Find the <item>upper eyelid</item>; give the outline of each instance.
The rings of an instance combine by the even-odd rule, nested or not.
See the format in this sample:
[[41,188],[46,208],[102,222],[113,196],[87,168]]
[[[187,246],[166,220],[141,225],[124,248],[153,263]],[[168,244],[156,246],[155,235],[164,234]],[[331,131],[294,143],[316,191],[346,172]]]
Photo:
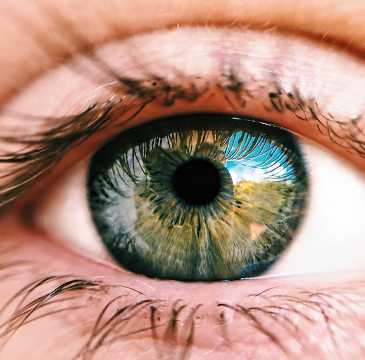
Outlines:
[[[97,70],[102,72],[106,78],[114,81],[111,87],[117,96],[113,96],[113,100],[102,103],[89,103],[89,108],[72,117],[48,118],[53,123],[58,120],[60,126],[52,127],[41,133],[36,133],[22,139],[22,145],[28,146],[25,152],[7,153],[2,156],[1,161],[20,164],[16,170],[12,169],[10,181],[0,189],[1,199],[0,204],[11,200],[17,193],[28,185],[25,173],[30,172],[30,178],[46,168],[46,161],[56,162],[63,153],[97,130],[104,123],[110,122],[109,116],[111,112],[129,109],[128,100],[132,99],[134,104],[139,102],[136,112],[146,104],[152,101],[160,101],[163,108],[173,105],[175,101],[183,99],[193,102],[201,96],[211,87],[219,88],[227,98],[227,102],[231,101],[229,93],[234,94],[233,99],[240,101],[244,93],[247,99],[265,95],[266,106],[279,113],[287,109],[303,120],[318,122],[317,126],[327,131],[331,128],[330,134],[337,136],[334,127],[338,126],[338,121],[329,114],[323,114],[317,107],[316,99],[304,100],[298,89],[291,87],[290,91],[286,91],[278,80],[273,80],[279,75],[273,72],[269,75],[271,80],[266,82],[265,88],[261,83],[255,84],[255,80],[247,85],[235,72],[234,67],[228,68],[223,64],[220,72],[218,72],[219,78],[212,82],[208,79],[204,82],[197,76],[186,79],[182,76],[175,76],[175,79],[169,79],[153,72],[141,65],[139,71],[139,75],[134,78],[130,76],[122,76],[112,67],[105,62],[96,51],[85,57],[97,65]],[[353,131],[346,130],[352,147],[356,147],[356,151],[363,154],[363,143],[358,139],[351,139],[354,135]],[[5,142],[19,143],[16,137],[8,137],[1,139]],[[7,192],[10,187],[14,187],[13,191]],[[185,87],[182,86],[180,80],[185,82]],[[202,29],[199,31],[211,31],[208,29]],[[355,125],[359,124],[359,116]],[[14,186],[14,180],[19,182]],[[55,142],[49,141],[53,137]],[[328,124],[333,124],[332,129]],[[79,135],[74,135],[75,130]],[[242,102],[239,106],[245,106]],[[327,124],[322,126],[323,121]]]

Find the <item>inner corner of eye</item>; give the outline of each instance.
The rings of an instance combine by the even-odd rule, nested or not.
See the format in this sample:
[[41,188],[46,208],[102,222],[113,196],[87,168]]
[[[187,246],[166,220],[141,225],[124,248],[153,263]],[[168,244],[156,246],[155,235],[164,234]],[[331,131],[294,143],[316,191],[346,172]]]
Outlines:
[[93,155],[88,171],[87,186],[89,206],[96,229],[109,253],[124,269],[153,278],[199,281],[232,280],[262,275],[275,263],[290,244],[301,221],[307,204],[308,176],[301,149],[291,133],[260,121],[227,115],[206,113],[185,115],[163,119],[143,125],[119,135],[106,144]]

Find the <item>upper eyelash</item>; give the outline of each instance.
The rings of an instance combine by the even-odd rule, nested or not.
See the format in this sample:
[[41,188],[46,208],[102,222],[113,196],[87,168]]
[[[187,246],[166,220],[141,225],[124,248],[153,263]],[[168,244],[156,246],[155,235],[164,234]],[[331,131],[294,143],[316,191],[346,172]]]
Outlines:
[[222,73],[219,79],[208,79],[204,81],[200,77],[190,78],[178,78],[179,81],[172,83],[161,77],[150,74],[148,80],[140,80],[121,76],[93,52],[87,56],[101,71],[108,75],[112,75],[116,81],[114,88],[115,96],[104,104],[93,103],[83,112],[73,117],[50,118],[41,120],[46,120],[55,125],[44,131],[21,137],[0,137],[0,144],[10,143],[22,145],[23,150],[14,152],[5,152],[0,155],[0,163],[12,164],[0,173],[3,182],[0,188],[0,208],[11,201],[32,184],[44,173],[51,170],[67,152],[130,111],[135,109],[124,122],[131,121],[148,104],[152,102],[157,103],[162,107],[169,107],[181,100],[192,102],[196,101],[209,90],[221,91],[231,107],[238,109],[243,109],[248,101],[263,95],[262,105],[268,110],[279,112],[290,111],[299,119],[313,124],[336,144],[358,153],[360,157],[365,157],[365,143],[364,134],[358,124],[364,119],[362,115],[350,121],[340,121],[329,114],[322,113],[315,99],[306,100],[301,97],[298,89],[294,87],[292,93],[285,92],[277,82],[268,82],[264,88],[259,84],[254,87],[239,80],[232,69],[230,74]]

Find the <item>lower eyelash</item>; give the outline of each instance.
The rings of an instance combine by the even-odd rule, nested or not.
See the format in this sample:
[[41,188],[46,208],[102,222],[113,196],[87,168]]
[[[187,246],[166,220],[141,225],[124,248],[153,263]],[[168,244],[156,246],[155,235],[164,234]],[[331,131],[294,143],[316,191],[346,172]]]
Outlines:
[[[354,295],[363,296],[364,284],[359,284],[355,291],[345,288],[335,288],[321,289],[311,292],[293,288],[288,294],[286,289],[279,292],[274,288],[268,289],[256,294],[249,295],[238,303],[216,302],[215,306],[178,299],[169,301],[149,297],[133,289],[84,278],[67,275],[51,275],[31,282],[10,299],[0,313],[2,317],[0,335],[3,350],[10,338],[16,336],[18,331],[23,328],[32,329],[43,318],[62,316],[66,327],[72,327],[87,317],[93,321],[85,324],[80,331],[89,334],[81,341],[79,350],[72,359],[91,359],[98,354],[109,351],[128,339],[142,339],[146,335],[152,336],[156,358],[171,357],[175,359],[189,359],[189,351],[194,346],[200,346],[202,332],[206,324],[213,322],[209,328],[214,324],[217,347],[215,351],[223,350],[227,353],[236,352],[232,347],[237,341],[233,333],[240,328],[252,335],[238,340],[241,359],[256,352],[266,355],[268,349],[279,357],[322,355],[319,346],[325,342],[332,345],[325,349],[324,357],[334,358],[339,354],[345,354],[347,336],[351,337],[351,342],[360,341],[364,328],[362,322],[362,307],[352,299]],[[358,331],[357,336],[341,332],[342,326],[352,326]],[[4,315],[6,307],[15,307],[15,311],[5,320]],[[321,334],[321,342],[312,342],[317,334]],[[93,317],[88,317],[88,309],[93,309]],[[10,265],[9,269],[16,270],[19,265]]]

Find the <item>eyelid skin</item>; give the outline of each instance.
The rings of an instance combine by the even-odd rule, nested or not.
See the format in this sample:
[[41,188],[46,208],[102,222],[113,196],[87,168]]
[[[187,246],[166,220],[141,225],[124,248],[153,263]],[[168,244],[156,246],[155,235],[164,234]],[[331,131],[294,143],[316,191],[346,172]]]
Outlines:
[[[116,268],[84,258],[55,246],[22,228],[12,217],[6,217],[7,228],[1,223],[1,232],[22,245],[12,257],[22,273],[15,273],[13,264],[6,264],[2,271],[3,275],[11,276],[11,291],[15,294],[10,306],[19,306],[18,310],[6,307],[1,314],[3,320],[12,319],[0,333],[2,341],[6,340],[19,325],[23,332],[17,331],[3,347],[3,357],[19,345],[19,338],[30,336],[34,340],[34,326],[38,327],[35,335],[47,334],[51,342],[33,349],[31,360],[42,359],[36,355],[48,351],[53,339],[60,339],[65,346],[52,353],[55,359],[64,359],[65,353],[86,358],[88,354],[97,359],[122,353],[126,359],[135,359],[136,355],[160,359],[164,357],[183,358],[181,352],[188,350],[190,354],[186,358],[203,357],[214,360],[227,353],[245,360],[250,358],[269,359],[276,358],[293,359],[299,356],[305,359],[313,359],[313,353],[320,358],[342,359],[337,354],[349,356],[362,354],[361,338],[364,334],[363,323],[365,316],[362,307],[364,285],[360,278],[363,273],[335,273],[325,276],[307,277],[291,277],[208,283],[187,283],[172,281],[161,281],[127,273],[122,276]],[[3,243],[3,254],[14,252],[11,244]],[[20,292],[18,281],[27,285]],[[29,260],[37,254],[37,262]],[[9,226],[18,226],[15,233]],[[19,259],[30,259],[22,264]],[[349,327],[349,331],[343,332],[343,327]],[[60,334],[60,328],[66,331]],[[348,341],[352,342],[349,349]],[[66,269],[72,269],[70,274]]]

